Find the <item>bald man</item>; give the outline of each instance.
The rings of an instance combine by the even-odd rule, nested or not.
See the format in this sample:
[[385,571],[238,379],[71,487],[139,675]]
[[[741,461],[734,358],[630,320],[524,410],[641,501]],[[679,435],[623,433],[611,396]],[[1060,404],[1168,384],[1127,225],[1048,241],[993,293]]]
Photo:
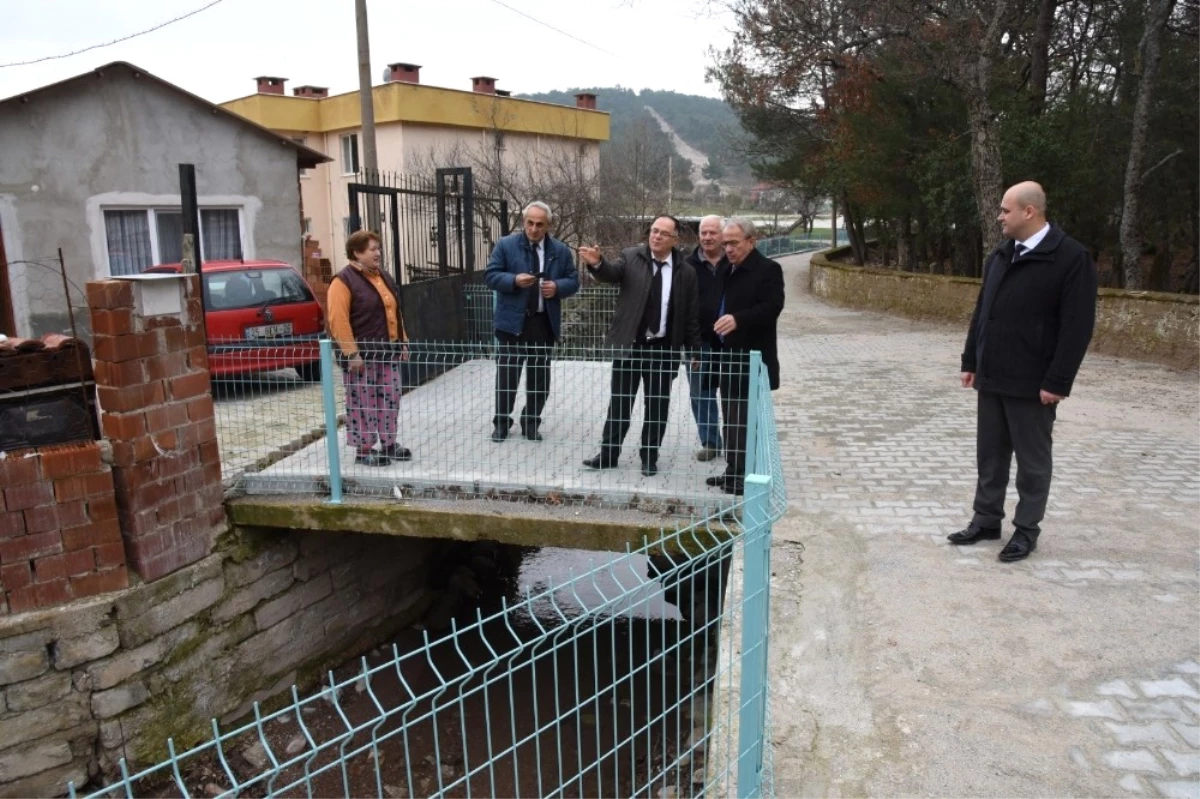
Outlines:
[[952,545],[968,545],[1000,538],[1005,496],[1014,451],[1017,459],[1016,485],[1019,499],[1013,517],[1015,531],[998,556],[1004,563],[1025,559],[1035,550],[1048,498],[1052,471],[1052,430],[1058,404],[1068,397],[1093,332],[1097,294],[1096,268],[1086,248],[1046,221],[1046,196],[1041,186],[1031,181],[1014,185],[1004,193],[998,218],[1006,240],[989,255],[961,361],[961,385],[977,391],[977,450],[978,480],[972,519],[967,528],[947,536]]

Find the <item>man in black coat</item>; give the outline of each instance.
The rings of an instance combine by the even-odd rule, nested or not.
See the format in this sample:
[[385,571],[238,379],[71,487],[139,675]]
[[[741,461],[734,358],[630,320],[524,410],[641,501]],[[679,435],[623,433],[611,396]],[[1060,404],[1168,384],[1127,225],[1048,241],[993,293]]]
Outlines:
[[762,255],[756,248],[756,230],[752,221],[742,218],[729,219],[723,231],[723,244],[728,262],[718,274],[721,289],[714,331],[717,335],[716,364],[725,430],[726,468],[724,473],[707,479],[707,485],[721,487],[726,493],[743,494],[746,459],[749,380],[749,357],[751,351],[758,350],[768,371],[771,391],[777,389],[780,383],[776,328],[777,320],[784,306],[784,283],[780,265]]
[[998,217],[1006,239],[985,262],[983,281],[961,360],[961,386],[978,390],[977,443],[978,480],[972,519],[966,529],[947,536],[950,542],[961,546],[1000,537],[1012,455],[1016,452],[1018,503],[1013,517],[1015,532],[998,556],[1004,562],[1022,560],[1035,550],[1048,498],[1052,469],[1052,430],[1058,403],[1068,396],[1094,330],[1097,292],[1096,270],[1088,250],[1046,220],[1046,197],[1040,184],[1025,181],[1010,188],[1004,195]]
[[667,424],[671,386],[679,367],[682,347],[690,354],[698,350],[700,342],[696,272],[685,263],[685,253],[678,247],[679,225],[674,217],[663,215],[653,221],[647,243],[625,249],[615,262],[603,258],[598,247],[579,247],[580,258],[591,274],[601,281],[621,285],[617,305],[605,343],[619,351],[613,362],[611,396],[599,454],[583,462],[590,469],[606,469],[616,467],[623,441],[630,427],[633,404],[640,385],[645,399],[640,452],[643,474],[650,477],[658,473],[658,453]]

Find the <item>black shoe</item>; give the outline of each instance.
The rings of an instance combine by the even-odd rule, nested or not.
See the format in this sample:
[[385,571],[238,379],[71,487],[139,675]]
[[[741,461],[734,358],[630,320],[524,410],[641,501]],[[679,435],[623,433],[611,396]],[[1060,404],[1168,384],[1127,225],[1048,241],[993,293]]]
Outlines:
[[724,474],[708,477],[706,480],[706,485],[712,487],[723,487],[726,482],[726,475]]
[[495,425],[490,439],[494,442],[502,442],[509,436],[509,425]]
[[543,440],[543,437],[536,428],[523,428],[523,436],[527,439],[532,441],[539,442]]
[[653,462],[643,462],[641,471],[644,476],[655,476],[658,472],[657,464]]
[[737,479],[725,480],[722,489],[725,493],[740,496],[744,495],[744,481]]
[[388,466],[392,460],[385,454],[372,451],[365,453],[356,453],[355,464],[375,467]]
[[407,448],[394,444],[383,448],[382,454],[392,461],[410,461],[412,458],[412,452]]
[[998,559],[1003,562],[1012,562],[1021,560],[1029,556],[1036,548],[1036,536],[1032,537],[1018,529],[999,553]]
[[588,459],[583,460],[583,464],[586,468],[593,469],[608,469],[617,467],[617,459],[613,458],[606,458],[604,455],[600,454]]
[[969,526],[965,529],[951,534],[947,536],[947,540],[951,543],[957,545],[971,545],[983,540],[998,540],[1001,536],[1001,530],[998,528],[986,528]]

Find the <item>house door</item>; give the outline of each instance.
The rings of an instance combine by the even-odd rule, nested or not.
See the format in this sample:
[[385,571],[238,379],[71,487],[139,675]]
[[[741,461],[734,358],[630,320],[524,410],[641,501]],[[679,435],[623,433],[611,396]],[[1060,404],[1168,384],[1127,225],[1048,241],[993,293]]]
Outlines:
[[12,292],[7,259],[5,251],[2,226],[0,226],[0,334],[15,336],[16,332],[12,298]]

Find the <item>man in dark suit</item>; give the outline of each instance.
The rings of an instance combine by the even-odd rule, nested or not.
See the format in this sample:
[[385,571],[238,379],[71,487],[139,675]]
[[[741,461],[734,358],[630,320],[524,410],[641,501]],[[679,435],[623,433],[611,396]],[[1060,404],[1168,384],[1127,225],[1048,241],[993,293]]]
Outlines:
[[752,221],[742,218],[733,218],[728,221],[723,231],[723,242],[728,265],[722,268],[718,278],[722,289],[714,329],[718,339],[716,363],[725,429],[726,469],[724,473],[707,479],[707,485],[721,488],[729,494],[743,494],[746,459],[749,381],[752,377],[749,368],[751,351],[759,351],[768,373],[771,391],[777,389],[780,383],[776,328],[778,318],[784,306],[784,282],[780,265],[762,255],[756,248],[756,230]]
[[561,334],[561,301],[578,291],[578,276],[570,248],[547,234],[554,220],[547,204],[534,201],[523,210],[523,230],[504,237],[494,247],[486,269],[485,282],[496,294],[494,329],[499,343],[492,441],[501,443],[509,436],[516,393],[523,367],[526,374],[526,401],[519,420],[522,432],[527,439],[541,441],[541,414],[548,397],[550,382],[550,349]]
[[603,258],[598,247],[579,247],[580,260],[599,281],[620,284],[617,305],[605,343],[621,351],[613,362],[610,403],[602,435],[601,453],[584,461],[586,468],[603,469],[616,467],[623,441],[631,422],[632,407],[640,385],[643,391],[644,413],[640,452],[643,474],[650,477],[658,473],[658,453],[665,431],[668,416],[671,385],[678,371],[681,347],[694,354],[701,343],[698,316],[698,292],[695,270],[685,264],[686,254],[678,247],[679,223],[673,216],[658,216],[652,224],[647,243],[625,249],[615,262]]
[[966,546],[982,540],[999,539],[1012,457],[1016,453],[1018,502],[1014,515],[1015,532],[999,554],[1001,562],[1021,561],[1035,550],[1048,498],[1052,469],[1052,430],[1058,404],[1069,395],[1094,329],[1098,278],[1089,250],[1046,221],[1046,196],[1040,184],[1025,181],[1006,190],[998,218],[1006,239],[987,259],[982,283],[961,360],[961,385],[977,391],[977,453],[978,479],[971,523],[963,530],[947,536],[950,543]]

